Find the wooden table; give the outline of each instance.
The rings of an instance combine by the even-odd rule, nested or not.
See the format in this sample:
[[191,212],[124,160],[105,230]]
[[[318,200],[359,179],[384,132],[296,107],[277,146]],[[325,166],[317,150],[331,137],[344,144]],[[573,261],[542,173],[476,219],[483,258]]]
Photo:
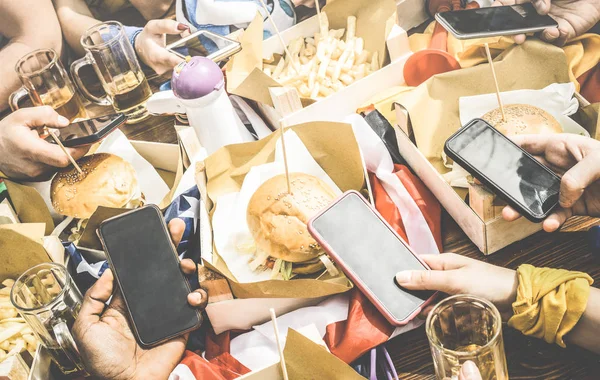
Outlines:
[[[562,232],[551,234],[540,232],[522,241],[516,243],[490,256],[484,256],[467,237],[448,214],[444,214],[442,226],[445,251],[457,253],[493,264],[515,269],[522,263],[574,270],[586,271],[600,284],[600,260],[593,257],[588,247],[585,233],[591,226],[599,224],[598,219],[584,218],[573,218],[565,226]],[[505,326],[503,332],[510,379],[600,379],[600,357],[575,347],[564,349],[533,339],[526,338],[516,331]],[[423,327],[396,338],[386,344],[401,379],[434,379],[434,369],[427,339]],[[152,117],[136,125],[121,128],[130,139],[171,143],[177,143],[173,117]]]

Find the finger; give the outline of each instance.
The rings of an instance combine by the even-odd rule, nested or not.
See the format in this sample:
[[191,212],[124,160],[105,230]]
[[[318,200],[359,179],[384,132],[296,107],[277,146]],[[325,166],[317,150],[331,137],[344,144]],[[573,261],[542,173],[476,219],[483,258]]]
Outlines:
[[473,361],[467,361],[462,364],[459,375],[459,380],[482,380],[482,377],[478,368]]
[[549,232],[555,232],[565,223],[568,218],[572,216],[572,209],[557,208],[555,211],[544,220],[542,227],[543,227],[544,231]]
[[467,258],[463,256],[452,253],[444,253],[442,254],[428,254],[418,256],[433,270],[438,270],[442,271],[456,269],[460,268],[467,264],[471,259]]
[[205,290],[201,289],[198,289],[193,292],[189,294],[188,295],[187,299],[189,304],[193,307],[200,310],[204,310],[206,308],[208,301],[208,296]]
[[547,41],[545,42],[553,43],[559,39],[560,35],[560,33],[559,28],[548,28],[544,30],[543,30],[541,34],[541,39]]
[[547,148],[551,145],[556,142],[558,135],[546,134],[530,134],[528,135],[518,135],[510,136],[510,139],[517,145],[531,154],[540,156],[544,155]]
[[502,216],[505,221],[511,222],[516,220],[520,218],[521,216],[518,212],[511,207],[507,206],[503,208],[502,212]]
[[32,128],[36,128],[45,126],[52,127],[64,127],[70,124],[69,120],[56,112],[51,106],[40,106],[39,107],[23,108],[14,112],[11,116],[15,122]]
[[189,259],[182,259],[180,263],[180,267],[183,273],[187,275],[192,275],[196,273],[197,267],[197,265],[193,260]]
[[177,247],[180,243],[184,234],[186,226],[183,220],[178,218],[174,218],[169,222],[168,227],[169,231],[173,244]]
[[[69,158],[61,148],[57,145],[36,137],[27,142],[31,157],[36,161],[56,168],[63,168],[68,166],[72,163]],[[86,150],[82,149],[73,149],[69,148],[67,151],[74,154],[78,158],[85,154]]]
[[600,159],[600,154],[589,154],[576,164],[563,175],[561,181],[559,203],[564,208],[570,208],[582,195],[585,189],[600,178],[600,171],[597,164]]
[[174,20],[162,19],[164,20],[151,20],[146,24],[145,29],[149,32],[153,34],[178,34],[189,29],[189,26],[178,22]]
[[551,0],[531,0],[531,2],[534,6],[539,15],[546,15],[549,13],[551,5]]
[[161,75],[168,71],[172,70],[176,66],[183,61],[183,59],[171,53],[163,47],[156,45],[149,54],[152,59],[152,67],[157,74]]
[[435,290],[450,293],[451,279],[455,271],[424,270],[422,271],[402,271],[396,274],[396,278],[397,284],[406,289],[413,290]]
[[106,269],[102,275],[90,289],[86,292],[79,314],[78,318],[88,319],[92,318],[99,319],[104,310],[106,303],[110,298],[113,292],[113,275],[111,269]]
[[518,45],[519,45],[523,44],[526,40],[526,35],[524,34],[517,34],[519,35],[514,35],[513,38],[514,42]]

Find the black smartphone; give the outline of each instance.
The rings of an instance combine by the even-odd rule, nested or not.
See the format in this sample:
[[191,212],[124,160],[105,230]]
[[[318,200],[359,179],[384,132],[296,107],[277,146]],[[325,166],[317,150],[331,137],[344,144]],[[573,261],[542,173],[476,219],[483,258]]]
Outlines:
[[558,204],[560,185],[560,177],[482,119],[474,119],[458,131],[447,140],[444,149],[447,155],[473,176],[489,188],[512,207],[532,222],[542,222]]
[[201,325],[201,316],[198,311],[188,304],[187,297],[191,290],[187,281],[179,266],[179,259],[160,210],[153,204],[124,213],[101,223],[97,231],[130,315],[130,320],[138,343],[144,347],[151,347],[195,329]]
[[547,28],[559,27],[557,23],[552,17],[545,15],[539,15],[531,2],[518,5],[493,7],[443,12],[435,14],[436,20],[458,39],[466,39],[520,34],[527,33],[539,32]]
[[200,30],[192,34],[166,46],[166,49],[182,58],[198,56],[205,57],[212,60],[217,63],[227,59],[241,50],[241,44],[237,41],[210,32],[205,30]]
[[396,273],[403,270],[428,270],[427,265],[422,261],[418,257],[373,207],[356,191],[348,191],[332,204],[309,221],[308,230],[314,238],[391,324],[398,326],[406,324],[413,318],[428,304],[432,302],[435,292],[429,291],[408,291],[399,287],[395,280]]
[[[71,124],[65,128],[57,129],[55,133],[59,138],[62,144],[67,147],[73,147],[89,145],[97,142],[101,140],[117,128],[123,125],[127,119],[123,113],[118,113],[76,122]],[[53,138],[50,136],[46,139],[50,142],[55,143]]]

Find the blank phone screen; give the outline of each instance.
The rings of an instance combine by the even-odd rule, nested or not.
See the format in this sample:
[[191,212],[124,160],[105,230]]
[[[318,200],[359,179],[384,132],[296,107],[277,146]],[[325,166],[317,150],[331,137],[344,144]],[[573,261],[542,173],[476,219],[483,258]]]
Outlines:
[[544,15],[539,15],[531,3],[521,4],[523,5],[512,6],[492,7],[457,11],[445,12],[439,14],[457,33],[462,34],[491,33],[489,32],[507,32],[511,31],[535,28],[536,29],[557,26],[556,22],[550,16]]
[[197,325],[199,321],[198,313],[187,302],[188,288],[185,277],[180,270],[177,256],[172,245],[161,214],[154,207],[145,207],[109,221],[101,225],[100,229],[106,250],[134,324],[142,344],[151,345],[168,337],[172,337]]
[[509,198],[536,217],[543,217],[557,204],[560,185],[560,178],[522,150],[494,128],[482,120],[474,120],[455,135],[447,142],[447,148],[451,151],[469,166],[471,170],[466,166],[465,169],[481,180],[487,180],[495,187],[504,191]]
[[344,197],[312,222],[312,227],[330,247],[334,255],[346,265],[346,270],[352,272],[393,317],[396,321],[402,321],[406,319],[426,301],[430,298],[433,292],[408,292],[397,285],[395,281],[396,273],[403,270],[423,270],[427,269],[408,249],[404,243],[376,213],[357,194],[351,193]]

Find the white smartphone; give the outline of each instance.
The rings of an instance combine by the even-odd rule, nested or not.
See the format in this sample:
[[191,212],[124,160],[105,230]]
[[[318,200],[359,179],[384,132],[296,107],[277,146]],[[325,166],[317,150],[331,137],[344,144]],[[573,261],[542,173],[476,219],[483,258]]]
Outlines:
[[443,12],[435,14],[435,19],[446,29],[458,39],[468,39],[497,36],[504,36],[539,32],[548,28],[557,28],[558,24],[553,18],[547,15],[539,15],[531,2],[519,5],[492,7]]
[[190,56],[200,56],[208,58],[217,63],[230,57],[241,50],[241,44],[229,38],[225,37],[204,30],[200,30],[192,34],[166,46],[167,50],[183,58]]

